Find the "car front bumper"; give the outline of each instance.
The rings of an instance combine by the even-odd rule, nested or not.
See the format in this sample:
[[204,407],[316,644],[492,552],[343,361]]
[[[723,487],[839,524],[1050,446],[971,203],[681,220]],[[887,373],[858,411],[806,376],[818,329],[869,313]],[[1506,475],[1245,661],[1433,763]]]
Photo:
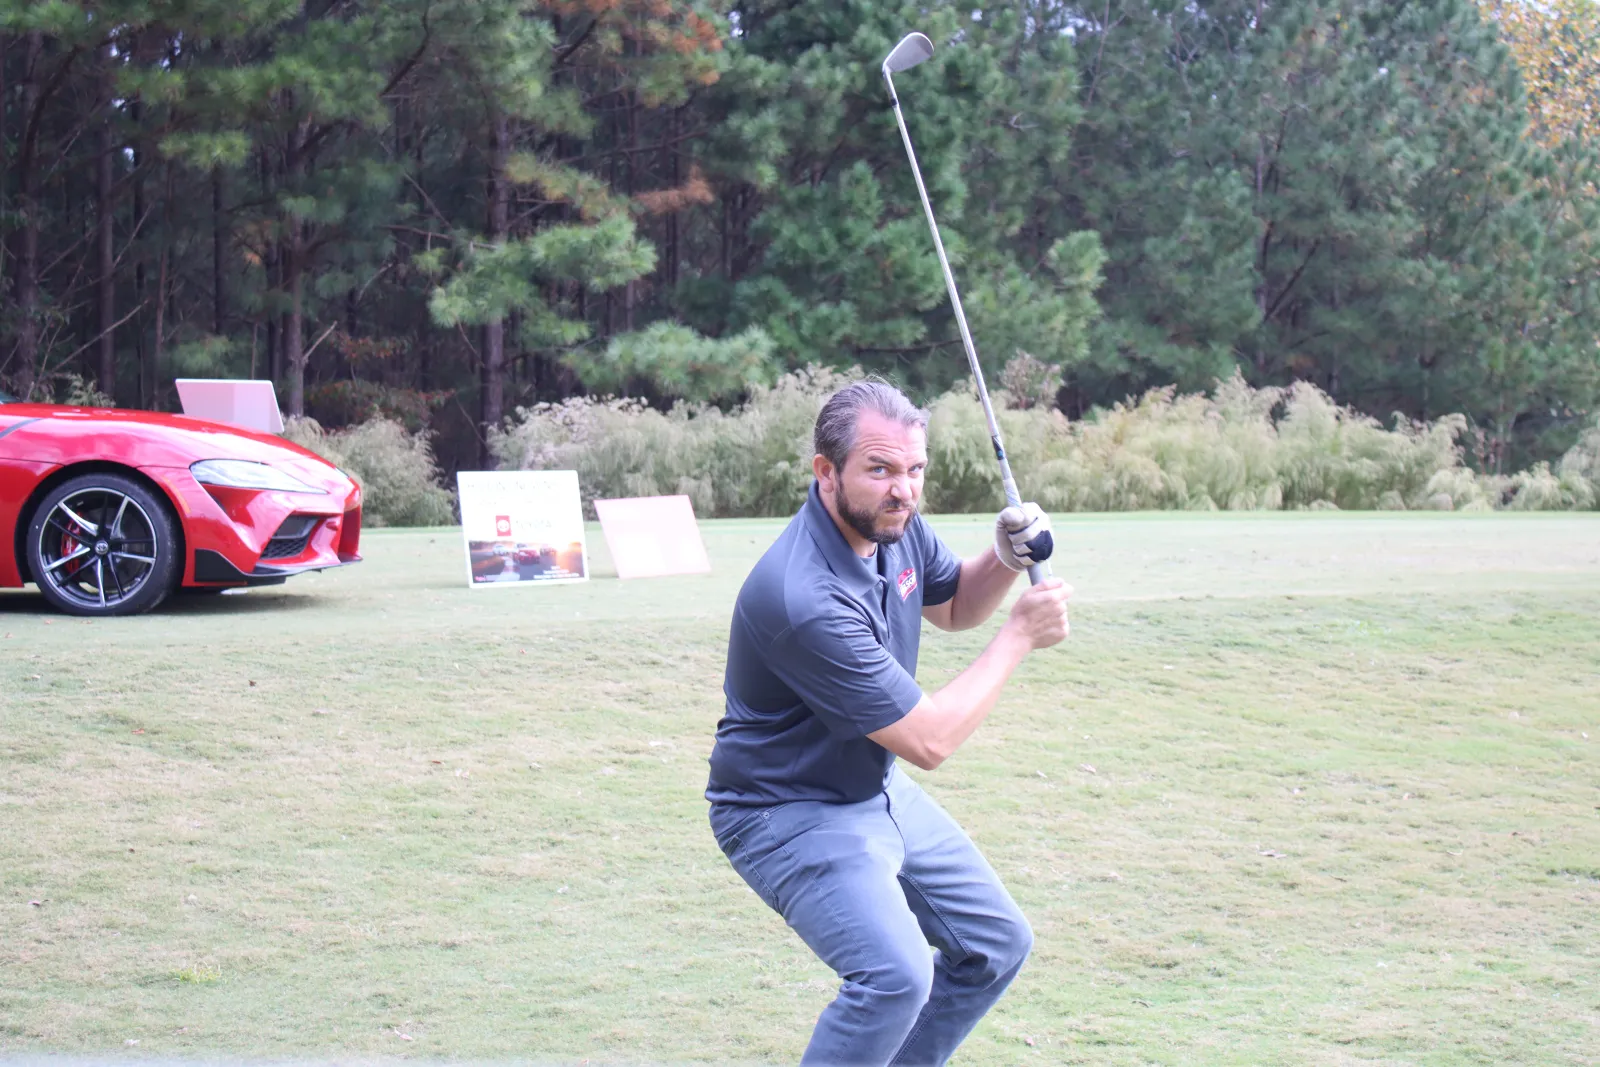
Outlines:
[[275,584],[294,574],[360,562],[361,489],[341,475],[327,479],[322,494],[232,488],[201,484],[187,468],[144,468],[142,472],[160,485],[179,511],[186,542],[186,559],[182,586],[203,587]]

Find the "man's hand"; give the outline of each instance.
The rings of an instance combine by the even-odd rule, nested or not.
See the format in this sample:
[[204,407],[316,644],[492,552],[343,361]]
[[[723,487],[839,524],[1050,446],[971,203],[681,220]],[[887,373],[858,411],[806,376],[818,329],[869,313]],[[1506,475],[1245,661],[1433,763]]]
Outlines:
[[1072,589],[1059,579],[1051,578],[1031,587],[1022,594],[1013,605],[1006,626],[1027,642],[1030,648],[1036,650],[1053,646],[1066,638],[1070,631],[1068,607]]
[[1036,503],[1029,502],[1018,506],[1009,506],[999,513],[995,526],[995,553],[1001,563],[1014,572],[1048,560],[1053,550],[1053,538],[1049,517],[1045,515]]

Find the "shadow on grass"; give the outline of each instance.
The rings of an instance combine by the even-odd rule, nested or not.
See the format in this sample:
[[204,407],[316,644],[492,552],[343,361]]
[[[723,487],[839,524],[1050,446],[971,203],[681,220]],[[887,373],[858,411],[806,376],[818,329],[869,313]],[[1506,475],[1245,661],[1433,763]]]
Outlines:
[[233,616],[289,610],[297,611],[317,608],[325,603],[321,598],[278,591],[252,591],[228,595],[180,592],[166,601],[153,613],[157,615],[167,614],[186,617]]
[[[233,617],[279,611],[315,609],[321,603],[318,597],[255,590],[241,594],[233,594],[180,592],[170,597],[151,613],[150,617],[174,616],[187,618],[212,616]],[[0,616],[34,616],[42,618],[74,618],[55,609],[36,590],[0,590]]]

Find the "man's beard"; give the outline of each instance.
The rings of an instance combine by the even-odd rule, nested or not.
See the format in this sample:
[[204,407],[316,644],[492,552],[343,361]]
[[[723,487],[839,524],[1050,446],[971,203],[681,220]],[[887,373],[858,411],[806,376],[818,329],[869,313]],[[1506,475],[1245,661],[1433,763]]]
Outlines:
[[[860,536],[878,545],[894,545],[903,538],[916,511],[915,505],[899,501],[885,501],[885,505],[875,511],[859,510],[854,508],[846,497],[843,485],[837,484],[835,494],[835,504],[840,517]],[[884,512],[886,506],[893,503],[905,508],[905,521],[897,530],[879,530],[876,521]]]

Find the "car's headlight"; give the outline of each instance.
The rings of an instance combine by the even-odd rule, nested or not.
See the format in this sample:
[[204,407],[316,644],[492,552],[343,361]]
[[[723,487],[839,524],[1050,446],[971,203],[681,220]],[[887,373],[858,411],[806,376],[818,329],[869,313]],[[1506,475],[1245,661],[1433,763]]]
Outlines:
[[190,469],[196,480],[204,484],[249,489],[324,494],[325,490],[313,487],[270,465],[253,461],[217,459],[202,461],[192,464]]

